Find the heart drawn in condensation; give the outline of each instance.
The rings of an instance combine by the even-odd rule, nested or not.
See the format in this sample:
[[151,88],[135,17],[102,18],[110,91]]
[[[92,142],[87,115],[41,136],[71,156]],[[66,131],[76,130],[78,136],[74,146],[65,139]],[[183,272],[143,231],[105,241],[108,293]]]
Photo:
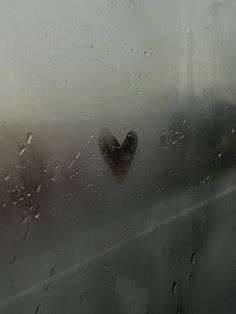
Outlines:
[[109,128],[105,128],[101,130],[99,135],[98,142],[99,148],[102,155],[105,161],[111,169],[112,173],[116,179],[119,184],[123,182],[133,160],[138,144],[138,138],[137,134],[133,131],[129,131],[122,145],[118,141],[114,135],[111,132]]

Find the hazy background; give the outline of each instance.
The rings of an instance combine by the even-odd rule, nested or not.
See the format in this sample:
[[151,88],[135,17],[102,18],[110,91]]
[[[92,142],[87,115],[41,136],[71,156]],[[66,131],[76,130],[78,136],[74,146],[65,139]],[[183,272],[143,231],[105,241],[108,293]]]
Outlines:
[[0,121],[10,124],[16,120],[26,122],[67,121],[105,117],[115,113],[124,116],[135,114],[142,116],[144,110],[155,110],[165,95],[174,98],[175,103],[179,100],[183,102],[186,94],[193,93],[198,96],[209,93],[218,94],[229,102],[235,99],[236,59],[235,31],[236,27],[236,4],[234,0],[201,0],[197,1],[187,0],[176,1],[142,0],[77,0],[42,0],[34,2],[26,0],[17,1],[11,0],[1,0],[0,7]]

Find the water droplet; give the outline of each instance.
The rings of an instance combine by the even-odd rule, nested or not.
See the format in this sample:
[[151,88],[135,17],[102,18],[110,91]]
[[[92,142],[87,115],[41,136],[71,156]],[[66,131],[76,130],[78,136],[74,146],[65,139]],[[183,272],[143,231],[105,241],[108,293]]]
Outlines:
[[145,57],[150,56],[151,56],[151,52],[149,50],[145,50],[144,52],[144,56],[147,56]]
[[29,221],[29,217],[27,216],[25,217],[23,217],[22,222],[24,224],[25,224]]
[[222,155],[220,151],[218,154],[218,158],[221,158]]
[[74,159],[77,160],[79,157],[81,153],[79,152],[75,157]]
[[5,181],[8,181],[10,179],[11,175],[10,173],[7,173],[4,178]]
[[193,279],[193,274],[190,274],[189,278],[189,282],[192,283]]
[[40,193],[42,187],[41,184],[38,184],[36,187],[36,193]]
[[25,153],[26,149],[25,146],[22,146],[19,151],[19,156],[21,156]]
[[30,145],[32,141],[33,137],[33,135],[30,131],[27,135],[26,140],[28,145]]
[[38,219],[40,217],[40,213],[37,211],[35,211],[33,217],[35,218],[33,219]]
[[41,310],[42,308],[40,304],[38,306],[37,304],[36,310],[37,311],[34,313],[39,314],[41,313]]
[[51,278],[55,273],[55,268],[53,265],[50,270],[49,275]]
[[235,129],[232,129],[231,132],[234,133],[235,133]]
[[48,282],[45,287],[45,291],[48,291],[50,287],[50,284]]
[[14,266],[18,265],[19,263],[19,259],[18,261],[16,254],[13,258],[12,263]]
[[56,180],[54,176],[55,175],[51,175],[50,179],[52,182],[56,182]]
[[7,206],[7,204],[5,203],[1,205],[3,206],[1,207],[6,208]]
[[86,185],[88,188],[93,187],[93,184],[88,182],[87,183]]
[[172,285],[172,290],[173,294],[176,294],[177,292],[177,285],[178,287],[177,282],[174,281]]
[[68,168],[69,169],[74,165],[75,161],[73,160],[69,163]]
[[109,264],[107,263],[103,265],[104,270],[108,268],[109,266]]
[[193,265],[197,263],[196,262],[197,257],[196,253],[193,253],[191,257],[191,262]]
[[28,226],[25,233],[23,237],[24,241],[26,241],[29,237],[31,233],[32,230],[30,226]]
[[135,93],[136,97],[138,95],[140,95],[140,91],[136,91]]

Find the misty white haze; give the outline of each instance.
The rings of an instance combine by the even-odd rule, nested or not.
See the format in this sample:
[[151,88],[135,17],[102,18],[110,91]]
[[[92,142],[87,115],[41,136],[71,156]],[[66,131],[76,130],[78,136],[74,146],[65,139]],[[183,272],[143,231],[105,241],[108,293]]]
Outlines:
[[167,94],[178,94],[181,101],[189,93],[201,96],[203,92],[213,91],[223,99],[231,102],[235,100],[234,83],[236,79],[235,66],[236,47],[234,42],[236,23],[236,1],[199,1],[185,0],[181,1],[139,0],[105,0],[95,1],[91,0],[69,1],[54,0],[50,1],[42,0],[34,2],[26,1],[1,0],[0,7],[0,85],[1,120],[9,124],[13,123],[17,115],[17,121],[63,121],[104,116],[107,112],[122,115],[142,114],[144,106],[154,110]]

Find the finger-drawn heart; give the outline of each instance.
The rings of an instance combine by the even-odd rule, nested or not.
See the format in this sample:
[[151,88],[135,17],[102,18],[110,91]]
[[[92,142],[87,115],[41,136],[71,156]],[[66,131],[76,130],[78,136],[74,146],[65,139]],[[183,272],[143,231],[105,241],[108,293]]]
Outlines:
[[137,134],[133,131],[129,131],[122,145],[118,141],[114,135],[111,132],[109,128],[105,128],[99,133],[98,143],[100,151],[105,161],[111,169],[112,173],[116,179],[119,184],[123,182],[133,160],[138,144],[138,138]]

